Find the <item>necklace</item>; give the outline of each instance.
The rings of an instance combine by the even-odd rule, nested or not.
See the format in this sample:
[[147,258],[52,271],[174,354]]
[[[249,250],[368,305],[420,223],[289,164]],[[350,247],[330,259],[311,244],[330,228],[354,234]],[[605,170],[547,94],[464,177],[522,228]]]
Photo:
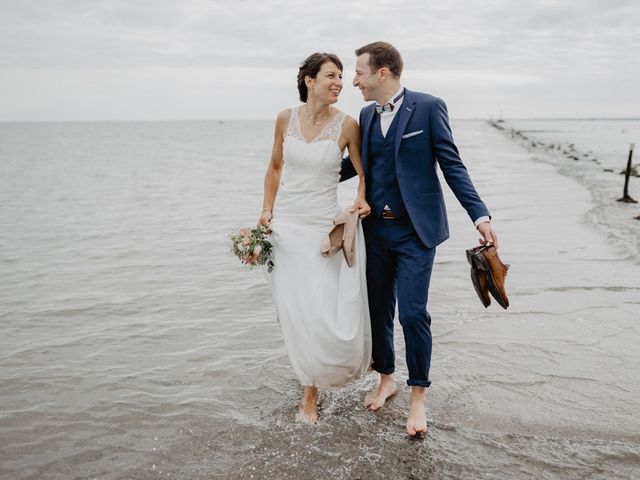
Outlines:
[[310,115],[312,116],[308,116],[309,120],[313,123],[314,126],[319,126],[326,121],[329,116],[327,112],[320,120],[316,120],[315,117],[316,116]]

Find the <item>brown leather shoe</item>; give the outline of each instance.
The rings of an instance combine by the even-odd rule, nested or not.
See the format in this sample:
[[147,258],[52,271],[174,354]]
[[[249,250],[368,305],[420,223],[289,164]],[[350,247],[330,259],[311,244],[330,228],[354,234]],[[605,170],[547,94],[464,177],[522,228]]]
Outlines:
[[488,288],[488,280],[486,272],[477,267],[473,258],[480,250],[486,248],[483,246],[479,246],[474,248],[466,250],[466,254],[468,262],[470,265],[470,275],[474,288],[484,307],[486,308],[491,304],[491,300]]
[[505,289],[505,279],[509,266],[502,263],[497,253],[495,246],[489,245],[473,256],[478,269],[482,270],[487,273],[488,287],[491,294],[500,305],[506,310],[509,305],[509,301]]

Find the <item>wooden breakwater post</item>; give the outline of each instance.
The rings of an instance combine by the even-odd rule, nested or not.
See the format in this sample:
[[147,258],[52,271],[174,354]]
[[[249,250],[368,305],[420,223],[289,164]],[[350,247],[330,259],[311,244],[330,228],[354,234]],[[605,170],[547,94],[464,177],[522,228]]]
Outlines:
[[627,203],[639,203],[631,197],[628,193],[628,186],[631,173],[632,163],[632,159],[634,148],[634,144],[631,142],[625,175],[625,180],[623,192],[623,197],[616,201]]

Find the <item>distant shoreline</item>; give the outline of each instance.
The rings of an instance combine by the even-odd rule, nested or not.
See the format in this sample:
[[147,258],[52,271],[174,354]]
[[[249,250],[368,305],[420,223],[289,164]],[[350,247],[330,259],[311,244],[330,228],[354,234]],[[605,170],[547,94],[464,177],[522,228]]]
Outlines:
[[[67,124],[90,123],[177,123],[200,122],[211,122],[216,123],[223,122],[258,122],[273,121],[273,118],[250,119],[233,118],[225,119],[203,118],[205,119],[102,119],[68,120],[0,120],[0,124]],[[512,117],[500,119],[496,119],[483,117],[462,117],[460,118],[452,118],[451,121],[481,121],[498,122],[501,120],[506,122],[513,121],[632,121],[636,120],[640,121],[640,117],[551,117]]]

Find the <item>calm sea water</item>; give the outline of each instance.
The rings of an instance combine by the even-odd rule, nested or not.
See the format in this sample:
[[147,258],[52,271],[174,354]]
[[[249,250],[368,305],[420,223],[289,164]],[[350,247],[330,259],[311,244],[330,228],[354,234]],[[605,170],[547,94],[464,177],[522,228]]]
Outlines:
[[[382,411],[374,415],[361,408],[362,394],[376,383],[373,375],[321,397],[321,423],[313,429],[294,422],[300,391],[288,363],[262,271],[245,271],[228,252],[228,235],[240,226],[254,224],[261,207],[262,181],[272,142],[272,122],[208,122],[0,124],[0,479],[67,479],[402,478],[637,478],[640,471],[640,421],[637,416],[640,322],[640,282],[637,231],[631,219],[634,207],[608,206],[594,186],[600,178],[621,185],[621,179],[592,165],[526,149],[483,122],[455,122],[456,137],[471,172],[492,210],[501,235],[503,260],[513,264],[509,279],[511,310],[483,309],[471,291],[464,252],[476,239],[460,206],[448,195],[453,237],[439,252],[430,297],[435,343],[432,389],[429,394],[430,433],[425,440],[408,440],[403,428],[407,397],[405,389]],[[611,129],[592,129],[583,145],[565,130],[556,137],[621,168],[620,150],[612,151]],[[405,375],[401,337],[398,332],[399,379]],[[345,185],[340,194],[348,202],[354,186]],[[632,196],[640,197],[637,179],[632,179]],[[556,170],[582,180],[590,191]],[[595,169],[585,181],[584,165]],[[634,122],[614,128],[638,129]],[[559,129],[542,123],[536,129]]]

